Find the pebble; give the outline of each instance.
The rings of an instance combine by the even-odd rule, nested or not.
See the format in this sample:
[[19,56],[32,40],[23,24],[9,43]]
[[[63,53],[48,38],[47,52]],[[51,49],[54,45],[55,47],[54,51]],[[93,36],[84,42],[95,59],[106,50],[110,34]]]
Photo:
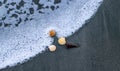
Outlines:
[[50,30],[49,33],[50,36],[53,37],[56,35],[56,34],[55,30]]
[[66,39],[63,37],[62,37],[58,39],[58,43],[61,45],[65,45],[66,43]]
[[49,48],[49,51],[54,52],[56,50],[56,46],[55,45],[51,45],[47,48]]

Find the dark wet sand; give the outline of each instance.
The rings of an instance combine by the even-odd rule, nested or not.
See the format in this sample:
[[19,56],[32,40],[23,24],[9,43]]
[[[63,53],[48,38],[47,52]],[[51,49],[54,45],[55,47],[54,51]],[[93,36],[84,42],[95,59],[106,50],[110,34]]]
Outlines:
[[120,0],[104,0],[104,2],[101,6],[96,14],[86,25],[71,36],[67,38],[67,42],[68,41],[75,44],[79,44],[82,45],[78,48],[70,49],[66,49],[65,46],[59,46],[55,40],[54,44],[58,45],[56,46],[58,47],[56,52],[50,53],[52,52],[47,51],[43,53],[38,55],[27,62],[18,65],[14,67],[8,68],[1,70],[0,71],[120,71]]

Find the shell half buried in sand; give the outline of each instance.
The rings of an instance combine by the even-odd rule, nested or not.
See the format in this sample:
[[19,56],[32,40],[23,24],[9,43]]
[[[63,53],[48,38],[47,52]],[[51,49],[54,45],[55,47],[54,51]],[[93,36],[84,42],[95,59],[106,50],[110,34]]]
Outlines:
[[58,40],[58,43],[61,45],[65,45],[66,43],[66,39],[64,37],[60,37]]
[[56,46],[55,45],[51,45],[47,48],[49,48],[49,51],[54,52],[56,50]]

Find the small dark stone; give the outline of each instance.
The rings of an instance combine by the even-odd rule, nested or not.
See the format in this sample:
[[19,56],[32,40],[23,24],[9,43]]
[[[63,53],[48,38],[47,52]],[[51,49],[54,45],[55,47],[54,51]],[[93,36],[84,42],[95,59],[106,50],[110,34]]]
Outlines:
[[6,15],[5,17],[2,17],[2,20],[5,20],[6,19]]
[[5,4],[7,1],[8,0],[4,0],[3,3]]
[[16,14],[12,14],[11,18],[12,17],[17,18],[19,16]]
[[44,12],[40,11],[39,12],[39,13],[44,14]]
[[13,6],[17,3],[14,2],[12,2],[11,5]]
[[15,13],[20,14],[22,14],[22,12],[15,11]]
[[11,24],[4,23],[4,27],[10,27]]
[[19,24],[15,24],[15,25],[17,28]]
[[57,4],[61,2],[61,0],[54,0],[54,4]]
[[20,10],[18,9],[22,8],[18,5],[16,5],[16,9]]
[[27,17],[28,16],[31,14],[27,13]]
[[1,28],[2,24],[0,21],[0,26]]
[[2,6],[2,2],[0,0],[0,6]]
[[9,12],[15,9],[13,8],[8,10],[7,9],[7,14],[11,13]]
[[11,11],[7,10],[7,14],[11,13],[9,12]]
[[33,5],[33,3],[30,4]]
[[22,19],[20,17],[18,23],[19,25],[22,21]]
[[27,11],[24,11],[24,15],[26,12]]
[[24,21],[26,22],[28,19],[27,17]]
[[51,0],[48,0],[48,2],[51,2]]
[[74,48],[80,47],[79,46],[74,44],[66,43],[65,45],[67,49]]
[[10,4],[9,3],[5,4],[9,6]]
[[39,4],[39,0],[32,0],[35,4]]
[[34,19],[32,18],[30,18],[30,21]]
[[50,7],[52,11],[53,10],[56,8],[53,6]]
[[44,4],[38,4],[38,10],[44,8],[44,6],[43,8]]
[[56,9],[60,8],[58,7],[60,6],[56,6]]
[[43,5],[45,4],[40,4],[39,1],[41,0],[32,0],[32,2],[38,6],[38,10],[43,8]]
[[24,6],[25,2],[22,0],[19,2],[19,6]]
[[46,6],[46,8],[49,8],[49,6]]
[[34,12],[34,8],[29,8],[30,14],[33,14]]
[[8,8],[8,5],[5,5],[5,8]]

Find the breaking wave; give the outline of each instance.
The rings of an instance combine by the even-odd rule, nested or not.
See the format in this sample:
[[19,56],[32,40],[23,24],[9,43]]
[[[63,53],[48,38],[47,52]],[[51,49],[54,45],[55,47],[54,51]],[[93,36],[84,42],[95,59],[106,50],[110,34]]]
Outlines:
[[85,20],[86,20],[90,19],[93,14],[95,14],[95,13],[102,2],[102,0],[0,0],[0,69],[9,66],[13,66],[17,64],[18,63],[23,63],[26,59],[27,61],[30,57],[34,57],[36,54],[41,53],[46,50],[47,46],[53,43],[53,39],[48,36],[48,31],[51,29],[55,29],[57,33],[57,37],[61,37],[62,36],[66,37],[71,35],[77,30],[84,24],[85,24]]

